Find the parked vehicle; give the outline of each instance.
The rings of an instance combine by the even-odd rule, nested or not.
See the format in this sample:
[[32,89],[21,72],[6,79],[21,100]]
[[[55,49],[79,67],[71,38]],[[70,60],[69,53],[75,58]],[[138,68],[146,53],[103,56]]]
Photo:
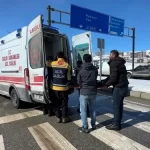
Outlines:
[[12,101],[15,108],[19,108],[22,101],[27,102],[38,102],[43,104],[47,103],[47,94],[46,90],[48,84],[46,78],[46,59],[49,55],[55,58],[58,51],[62,50],[64,53],[70,65],[72,66],[71,62],[71,56],[70,52],[69,43],[67,36],[63,34],[60,34],[56,28],[50,27],[43,25],[43,21],[42,14],[32,21],[29,25],[11,33],[0,39],[0,60],[1,58],[0,67],[0,94],[10,96]]
[[137,66],[132,72],[132,70],[128,70],[128,78],[147,78],[148,79],[149,78],[150,80],[150,65],[139,65],[141,66]]

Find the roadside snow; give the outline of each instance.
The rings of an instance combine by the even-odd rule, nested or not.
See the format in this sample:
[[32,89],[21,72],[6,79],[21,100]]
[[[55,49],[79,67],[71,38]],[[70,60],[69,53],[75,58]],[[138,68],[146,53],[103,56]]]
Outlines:
[[[143,80],[133,79],[129,79],[129,88],[133,91],[137,91],[146,93],[150,93],[150,80]],[[97,80],[100,80],[100,76],[99,77],[98,75]],[[105,79],[107,77],[102,77],[102,79]]]
[[129,81],[130,85],[129,83],[129,89],[130,87],[132,91],[137,91],[141,92],[150,93],[150,80],[144,80],[130,79]]

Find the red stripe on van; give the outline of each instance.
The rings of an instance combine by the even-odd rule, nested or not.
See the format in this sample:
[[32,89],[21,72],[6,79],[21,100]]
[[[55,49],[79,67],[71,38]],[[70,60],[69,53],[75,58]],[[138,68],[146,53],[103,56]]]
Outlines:
[[[25,84],[24,77],[12,77],[4,76],[0,76],[0,82],[12,83],[17,84],[21,84],[21,85]],[[30,85],[34,85],[41,86],[43,85],[43,80],[43,76],[35,76],[34,78],[34,82],[32,83],[30,83]],[[35,83],[37,82],[42,82],[42,83]]]
[[43,76],[35,76],[34,78],[34,82],[43,82]]
[[0,82],[8,83],[13,84],[25,85],[25,83],[21,82],[8,81],[4,81],[0,80]]
[[30,83],[30,85],[32,85],[43,86],[43,83]]
[[24,82],[24,77],[12,77],[4,76],[0,76],[0,80],[5,81],[19,82]]

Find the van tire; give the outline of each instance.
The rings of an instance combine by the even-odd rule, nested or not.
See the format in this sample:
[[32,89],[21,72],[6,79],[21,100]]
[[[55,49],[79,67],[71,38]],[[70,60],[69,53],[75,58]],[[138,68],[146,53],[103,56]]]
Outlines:
[[13,107],[19,109],[21,106],[21,102],[15,89],[12,89],[11,92],[10,96],[12,101]]

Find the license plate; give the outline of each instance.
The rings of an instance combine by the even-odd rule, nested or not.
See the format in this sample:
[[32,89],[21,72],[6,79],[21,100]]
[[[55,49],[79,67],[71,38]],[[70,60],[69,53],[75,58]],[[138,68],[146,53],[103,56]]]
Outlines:
[[43,96],[41,95],[34,94],[34,99],[39,101],[43,101]]

